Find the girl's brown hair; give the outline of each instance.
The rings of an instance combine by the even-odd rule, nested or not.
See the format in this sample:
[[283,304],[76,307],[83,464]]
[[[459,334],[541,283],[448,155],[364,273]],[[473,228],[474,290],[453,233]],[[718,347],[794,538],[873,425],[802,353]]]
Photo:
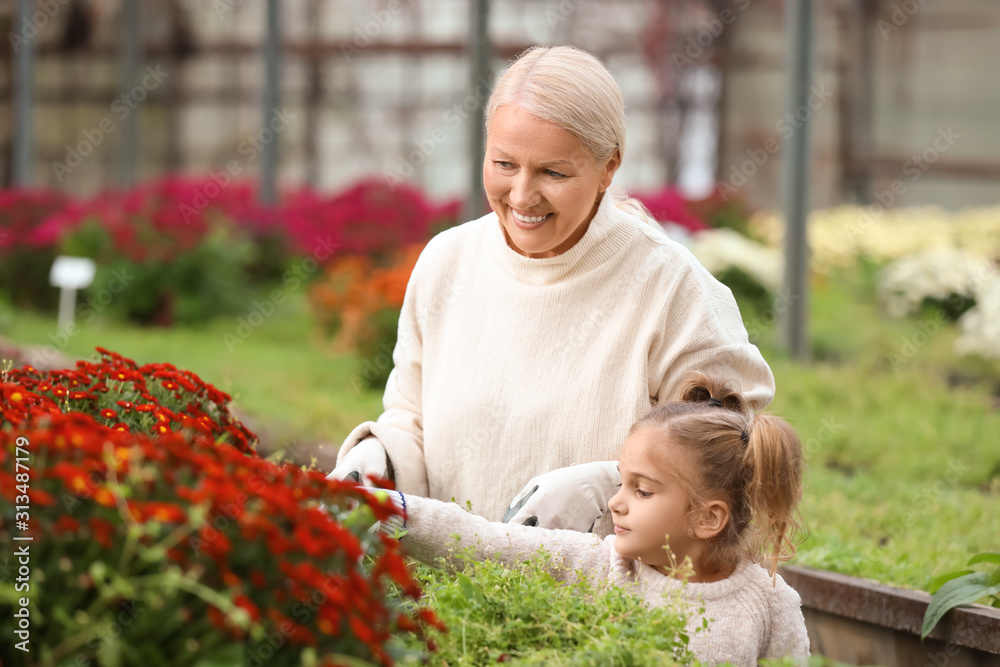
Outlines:
[[758,563],[765,558],[771,562],[770,572],[775,573],[778,562],[790,559],[795,553],[795,542],[801,530],[796,507],[801,496],[803,463],[800,441],[793,428],[781,418],[765,414],[750,415],[748,407],[735,385],[710,378],[699,372],[690,372],[683,380],[676,400],[658,405],[632,426],[632,432],[642,429],[659,428],[665,431],[665,441],[687,453],[696,471],[695,479],[681,480],[692,500],[688,515],[695,517],[706,501],[718,499],[726,502],[730,510],[729,520],[721,532],[709,541],[712,559],[722,568],[732,567],[744,556]]

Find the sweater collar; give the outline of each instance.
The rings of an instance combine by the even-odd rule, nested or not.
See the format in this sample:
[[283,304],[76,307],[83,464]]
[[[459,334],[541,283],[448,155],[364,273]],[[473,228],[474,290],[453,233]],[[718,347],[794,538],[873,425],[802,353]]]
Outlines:
[[488,217],[493,228],[490,234],[490,244],[493,248],[493,255],[501,266],[516,280],[525,284],[540,286],[554,284],[568,280],[610,260],[624,248],[640,221],[620,210],[614,203],[611,196],[605,194],[583,237],[567,251],[554,257],[542,258],[531,258],[521,255],[508,246],[501,224],[495,213],[491,213]]

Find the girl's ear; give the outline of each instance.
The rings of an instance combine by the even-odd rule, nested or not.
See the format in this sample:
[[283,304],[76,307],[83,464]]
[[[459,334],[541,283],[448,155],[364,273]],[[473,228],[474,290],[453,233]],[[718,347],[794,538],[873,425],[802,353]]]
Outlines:
[[730,518],[730,511],[728,504],[720,500],[713,500],[706,503],[701,512],[693,531],[695,536],[699,539],[705,540],[714,538],[721,533],[728,523]]

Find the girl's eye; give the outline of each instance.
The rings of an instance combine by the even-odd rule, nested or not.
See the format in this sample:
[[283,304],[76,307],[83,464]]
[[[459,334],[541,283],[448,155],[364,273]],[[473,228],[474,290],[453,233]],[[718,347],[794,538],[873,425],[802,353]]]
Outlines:
[[637,494],[642,498],[650,498],[653,494],[650,492],[641,489],[637,489]]

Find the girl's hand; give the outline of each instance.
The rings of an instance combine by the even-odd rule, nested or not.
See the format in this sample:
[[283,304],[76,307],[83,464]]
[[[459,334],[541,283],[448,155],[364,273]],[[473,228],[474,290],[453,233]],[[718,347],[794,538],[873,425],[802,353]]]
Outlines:
[[609,500],[616,494],[622,483],[616,461],[602,461],[560,468],[533,478],[512,501],[503,518],[504,522],[549,528],[568,529],[584,532],[592,530],[594,525],[607,509]]

